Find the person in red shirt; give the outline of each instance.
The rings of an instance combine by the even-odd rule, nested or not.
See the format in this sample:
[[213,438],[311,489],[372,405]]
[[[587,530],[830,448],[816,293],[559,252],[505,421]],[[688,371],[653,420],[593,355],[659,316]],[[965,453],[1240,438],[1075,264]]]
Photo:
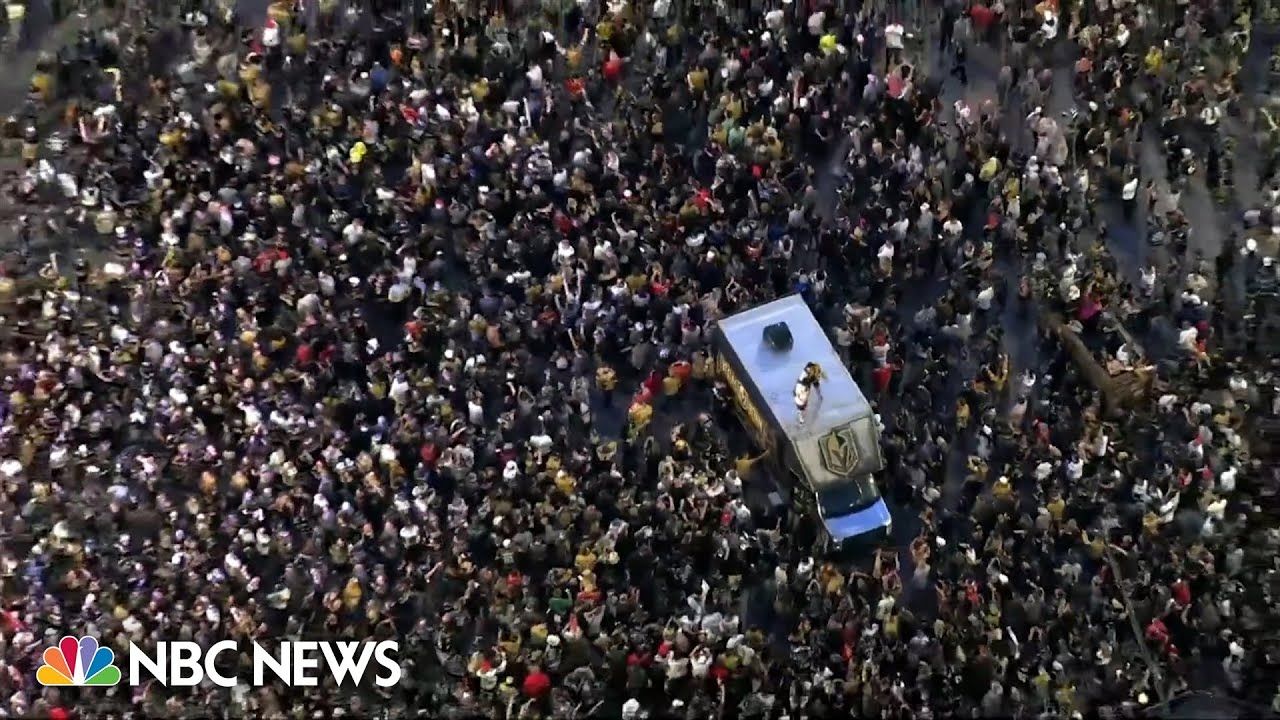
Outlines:
[[1167,628],[1160,618],[1155,618],[1147,627],[1145,633],[1147,639],[1162,646],[1167,646],[1169,643],[1169,634]]
[[982,41],[989,37],[990,30],[995,21],[995,13],[985,5],[975,4],[969,11],[969,15],[975,31],[975,36]]
[[646,405],[651,404],[654,396],[653,391],[643,384],[633,398],[632,406],[639,405]]
[[878,367],[873,371],[873,380],[878,393],[883,394],[887,392],[890,386],[895,368],[892,363],[888,363]]
[[710,191],[704,188],[697,190],[692,199],[693,204],[697,207],[698,210],[705,210],[710,204],[712,196]]
[[283,251],[273,250],[265,250],[256,256],[254,263],[255,270],[260,273],[265,274],[270,272],[273,268],[277,260],[283,259],[288,256]]
[[887,92],[890,97],[897,98],[901,98],[905,89],[905,80],[900,73],[894,72],[888,75],[887,82]]
[[422,446],[420,453],[421,462],[430,467],[434,467],[439,457],[439,449],[433,444],[429,443]]
[[677,378],[681,381],[682,386],[688,383],[692,373],[692,364],[686,360],[678,360],[672,364],[669,370],[669,374]]
[[643,387],[650,397],[654,396],[661,390],[663,375],[655,369],[648,375],[643,383]]
[[551,678],[537,666],[532,666],[529,673],[526,676],[522,684],[522,691],[525,696],[532,699],[539,699],[547,695],[551,687]]
[[574,230],[575,225],[572,219],[562,212],[557,211],[553,217],[554,222],[558,231],[564,235],[568,235]]
[[1180,609],[1185,608],[1191,604],[1191,593],[1189,584],[1184,579],[1180,579],[1172,585],[1171,590],[1173,598]]
[[624,63],[621,57],[615,52],[611,50],[609,58],[605,61],[602,71],[606,80],[615,83],[621,79]]

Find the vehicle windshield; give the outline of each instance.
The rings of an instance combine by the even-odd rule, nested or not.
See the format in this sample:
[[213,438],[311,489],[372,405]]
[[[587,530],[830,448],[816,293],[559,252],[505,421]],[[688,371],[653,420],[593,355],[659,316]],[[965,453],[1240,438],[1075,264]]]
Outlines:
[[816,488],[817,499],[823,516],[830,518],[840,517],[863,510],[875,503],[880,497],[880,493],[872,475],[864,475],[859,477],[845,477],[822,485]]

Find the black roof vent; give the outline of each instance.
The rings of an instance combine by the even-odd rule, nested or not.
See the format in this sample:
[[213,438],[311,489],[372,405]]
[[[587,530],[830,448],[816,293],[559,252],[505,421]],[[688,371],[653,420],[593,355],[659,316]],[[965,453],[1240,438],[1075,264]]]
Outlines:
[[765,327],[763,331],[764,341],[768,346],[777,351],[789,351],[793,346],[793,337],[788,325],[784,322],[778,322]]

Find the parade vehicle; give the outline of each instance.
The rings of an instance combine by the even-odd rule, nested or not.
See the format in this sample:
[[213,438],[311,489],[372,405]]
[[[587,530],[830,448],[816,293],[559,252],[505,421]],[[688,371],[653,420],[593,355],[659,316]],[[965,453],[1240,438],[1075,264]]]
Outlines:
[[714,337],[715,376],[727,387],[733,406],[754,443],[765,451],[787,505],[798,512],[795,517],[818,517],[827,537],[837,545],[856,537],[887,537],[893,518],[877,486],[875,474],[883,468],[879,423],[872,408],[801,295],[793,295],[745,311],[720,321]]

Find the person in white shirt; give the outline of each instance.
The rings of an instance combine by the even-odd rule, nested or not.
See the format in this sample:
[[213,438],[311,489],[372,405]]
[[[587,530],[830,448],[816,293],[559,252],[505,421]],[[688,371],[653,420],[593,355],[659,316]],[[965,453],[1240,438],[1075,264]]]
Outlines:
[[943,329],[944,333],[948,336],[960,340],[967,340],[970,336],[972,332],[972,313],[958,313],[955,317],[955,323]]
[[388,395],[396,404],[397,408],[403,407],[409,400],[410,385],[403,373],[397,373],[391,384]]
[[1200,113],[1200,118],[1203,124],[1209,128],[1213,128],[1220,121],[1223,112],[1219,106],[1210,104],[1204,107]]
[[[1122,197],[1124,214],[1127,220],[1132,221],[1135,216],[1137,203],[1136,200],[1139,187],[1139,178],[1133,177],[1122,187]],[[1129,172],[1133,172],[1132,167]]]
[[1185,322],[1183,329],[1179,332],[1178,343],[1184,349],[1194,354],[1199,352],[1196,346],[1199,334],[1195,326]]
[[963,230],[963,224],[956,217],[950,217],[944,222],[942,226],[944,233],[949,239],[953,239],[959,237]]
[[576,250],[571,242],[567,239],[562,239],[559,243],[555,255],[555,259],[563,265],[571,262],[576,254]]
[[690,671],[690,658],[678,657],[669,660],[666,664],[666,675],[667,679],[672,681],[681,679],[687,676]]
[[1238,469],[1233,466],[1221,473],[1218,479],[1220,490],[1225,493],[1232,493],[1235,489]]
[[711,651],[704,647],[699,646],[692,654],[690,658],[692,676],[695,678],[703,678],[707,677],[713,661],[714,657]]
[[877,252],[877,257],[879,262],[880,270],[883,275],[887,276],[892,274],[895,251],[892,241],[886,240]]
[[1043,17],[1043,21],[1040,29],[1043,34],[1046,41],[1051,41],[1055,39],[1059,32],[1059,18],[1054,12],[1046,12]]
[[364,224],[362,219],[356,218],[341,231],[345,241],[350,245],[357,243],[363,238],[364,232]]
[[976,300],[976,304],[979,309],[985,313],[991,309],[995,294],[994,286],[988,285],[978,293]]
[[1154,266],[1149,266],[1140,271],[1139,288],[1144,295],[1149,297],[1154,293],[1156,285],[1156,274]]
[[905,32],[904,26],[896,22],[891,22],[884,28],[884,35],[886,47],[886,72],[901,62],[903,53]]
[[819,11],[808,16],[807,21],[807,28],[810,34],[815,37],[819,37],[823,34],[823,30],[825,23],[825,12]]
[[263,28],[261,38],[262,45],[268,48],[274,48],[279,46],[281,40],[279,24],[273,19],[268,18]]
[[1093,453],[1095,458],[1103,458],[1106,456],[1109,449],[1109,436],[1104,433],[1106,432],[1100,432],[1094,442]]
[[1080,458],[1074,457],[1065,463],[1065,474],[1068,481],[1073,482],[1079,481],[1083,473],[1084,463]]
[[900,241],[906,239],[908,231],[910,228],[910,219],[904,215],[891,225],[894,238]]

